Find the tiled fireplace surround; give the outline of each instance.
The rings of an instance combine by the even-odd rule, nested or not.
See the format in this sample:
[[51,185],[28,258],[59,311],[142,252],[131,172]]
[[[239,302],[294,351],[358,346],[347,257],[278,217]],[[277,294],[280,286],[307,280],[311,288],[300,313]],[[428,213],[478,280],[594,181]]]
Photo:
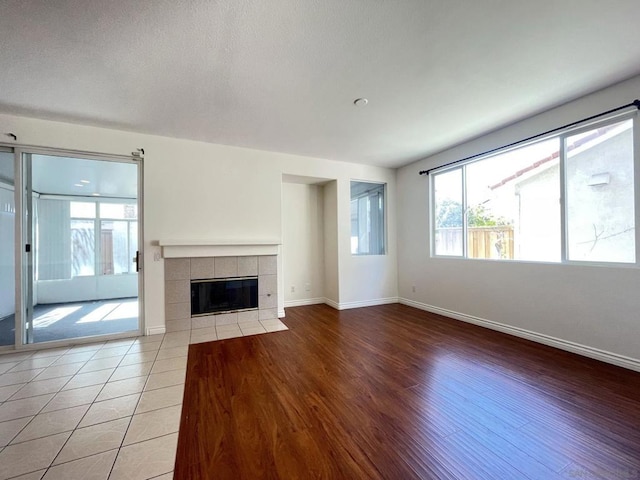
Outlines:
[[[227,256],[205,257],[165,258],[165,308],[166,332],[187,331],[226,325],[277,319],[277,255],[255,255],[251,256]],[[214,279],[247,276],[258,276],[258,310],[207,315],[191,318],[190,293],[190,281],[197,279]]]

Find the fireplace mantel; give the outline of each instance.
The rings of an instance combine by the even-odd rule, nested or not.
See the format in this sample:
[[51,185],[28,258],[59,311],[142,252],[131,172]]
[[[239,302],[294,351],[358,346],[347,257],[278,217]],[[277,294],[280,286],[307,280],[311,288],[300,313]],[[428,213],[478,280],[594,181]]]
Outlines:
[[229,256],[277,255],[281,241],[271,240],[251,240],[247,241],[219,240],[160,240],[159,244],[162,248],[164,258],[218,257]]

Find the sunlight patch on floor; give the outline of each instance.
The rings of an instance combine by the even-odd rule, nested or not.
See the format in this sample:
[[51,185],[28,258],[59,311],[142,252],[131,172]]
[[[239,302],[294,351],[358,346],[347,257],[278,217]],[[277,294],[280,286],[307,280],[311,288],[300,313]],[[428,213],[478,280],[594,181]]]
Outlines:
[[138,302],[137,301],[133,302],[128,302],[119,304],[111,313],[104,318],[105,321],[112,320],[119,320],[131,318],[136,318],[138,315]]
[[106,303],[88,313],[78,320],[76,324],[92,323],[101,321],[115,309],[120,303]]
[[34,328],[44,328],[48,327],[70,315],[78,310],[83,307],[79,306],[72,306],[68,307],[59,307],[52,310],[33,319],[33,324]]

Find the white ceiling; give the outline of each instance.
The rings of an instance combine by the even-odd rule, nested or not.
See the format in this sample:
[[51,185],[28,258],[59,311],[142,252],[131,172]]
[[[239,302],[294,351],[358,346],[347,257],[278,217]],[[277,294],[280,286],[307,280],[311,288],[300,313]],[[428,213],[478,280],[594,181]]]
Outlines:
[[[32,159],[32,187],[34,191],[40,194],[105,198],[138,198],[138,168],[136,164],[111,161],[33,154]],[[14,153],[0,152],[0,183],[14,185],[15,178],[14,171]]]
[[[640,6],[637,0],[248,0],[4,0],[0,2],[0,111],[205,141],[391,167],[402,165],[499,127],[640,73],[640,35],[636,24]],[[355,107],[352,102],[360,96],[370,99],[366,107]]]
[[32,157],[32,187],[35,192],[44,195],[48,194],[87,197],[93,197],[95,193],[99,195],[95,198],[137,198],[138,185],[137,164],[127,163],[41,155],[34,155]]

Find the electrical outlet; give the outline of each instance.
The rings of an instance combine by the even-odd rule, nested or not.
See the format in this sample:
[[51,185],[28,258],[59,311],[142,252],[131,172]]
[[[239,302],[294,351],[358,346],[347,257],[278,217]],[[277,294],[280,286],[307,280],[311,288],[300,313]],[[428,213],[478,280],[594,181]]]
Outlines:
[[312,284],[309,283],[305,284],[305,291],[309,292],[310,290],[311,292],[311,285]]
[[153,256],[153,260],[156,261],[156,262],[161,260],[161,253],[159,252],[155,252]]
[[416,286],[414,286],[416,285],[412,286],[412,292],[415,293],[416,291]]
[[291,293],[295,293],[295,286],[291,286]]

